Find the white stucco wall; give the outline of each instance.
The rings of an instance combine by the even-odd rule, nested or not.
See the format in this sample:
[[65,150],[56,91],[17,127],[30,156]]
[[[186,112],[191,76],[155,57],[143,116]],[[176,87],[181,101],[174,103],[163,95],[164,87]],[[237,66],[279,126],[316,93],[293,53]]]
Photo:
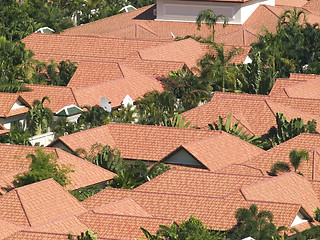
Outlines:
[[191,22],[195,22],[197,17],[201,11],[207,9],[211,9],[217,15],[223,15],[229,18],[229,24],[243,24],[248,18],[256,9],[260,4],[275,5],[275,0],[253,0],[246,3],[219,2],[210,2],[206,1],[202,2],[196,1],[190,1],[168,0],[157,0],[157,15],[155,20],[161,21],[176,21]]
[[11,124],[14,122],[19,121],[19,122],[23,128],[24,129],[26,129],[26,119],[25,114],[21,114],[21,115],[14,116],[7,118],[0,118],[0,124],[2,124],[6,129],[10,129],[11,128]]
[[266,5],[275,6],[275,0],[262,0],[264,1],[258,0],[254,0],[244,3],[241,4],[240,14],[241,16],[241,22],[239,23],[243,24],[250,16],[259,6],[260,5]]
[[291,227],[295,226],[297,225],[308,221],[303,215],[300,211],[299,211],[292,224],[291,223]]

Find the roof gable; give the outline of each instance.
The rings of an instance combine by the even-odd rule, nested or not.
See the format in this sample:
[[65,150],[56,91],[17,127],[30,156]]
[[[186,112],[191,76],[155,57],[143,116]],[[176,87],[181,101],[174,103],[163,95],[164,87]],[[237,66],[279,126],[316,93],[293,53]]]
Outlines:
[[[75,215],[83,213],[85,210],[77,200],[63,189],[59,184],[52,179],[48,179],[43,181],[15,189],[4,195],[0,199],[0,206],[2,210],[0,214],[9,221],[14,222],[18,222],[17,217],[21,218],[20,222],[25,226],[33,226],[54,220],[70,214],[75,214]],[[14,209],[22,209],[19,214],[6,214],[6,210],[11,211]],[[14,208],[10,210],[9,206],[14,206]]]
[[311,185],[307,179],[295,173],[289,173],[280,176],[271,178],[252,185],[242,187],[241,191],[246,199],[249,200],[272,201],[275,202],[298,203],[302,205],[302,206],[310,216],[314,216],[314,210],[318,207],[320,207],[320,202],[316,194],[313,190]]

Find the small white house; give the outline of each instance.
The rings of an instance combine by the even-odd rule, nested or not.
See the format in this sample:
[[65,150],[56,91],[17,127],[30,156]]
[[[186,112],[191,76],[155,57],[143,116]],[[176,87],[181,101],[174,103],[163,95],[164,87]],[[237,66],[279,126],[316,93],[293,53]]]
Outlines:
[[205,0],[196,1],[176,0],[157,0],[157,4],[156,11],[153,13],[157,16],[155,20],[162,21],[176,21],[191,22],[195,22],[197,17],[202,10],[210,9],[217,15],[222,15],[226,16],[229,20],[229,24],[243,24],[258,7],[263,4],[266,5],[275,6],[275,0],[249,0],[219,1],[215,0],[211,1]]
[[22,129],[26,129],[27,125],[26,120],[26,114],[28,111],[30,107],[30,105],[18,94],[4,93],[0,93],[0,123],[5,129],[9,129],[14,125],[20,126]]

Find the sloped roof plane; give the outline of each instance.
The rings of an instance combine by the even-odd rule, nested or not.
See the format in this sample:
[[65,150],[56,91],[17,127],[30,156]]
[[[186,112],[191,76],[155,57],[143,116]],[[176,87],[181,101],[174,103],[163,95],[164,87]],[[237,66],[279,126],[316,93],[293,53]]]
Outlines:
[[[8,221],[13,222],[25,227],[34,226],[57,219],[70,214],[74,214],[75,215],[80,214],[86,211],[78,201],[73,196],[68,193],[56,182],[52,179],[48,179],[43,181],[15,189],[0,197],[0,207],[1,209],[0,216]],[[15,212],[19,209],[19,213]]]

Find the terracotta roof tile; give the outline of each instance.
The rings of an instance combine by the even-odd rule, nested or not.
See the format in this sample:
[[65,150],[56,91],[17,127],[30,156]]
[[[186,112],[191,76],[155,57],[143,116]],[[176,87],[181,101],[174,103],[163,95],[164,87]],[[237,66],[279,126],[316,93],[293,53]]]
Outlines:
[[82,62],[78,64],[78,67],[75,73],[71,79],[68,85],[68,87],[80,88],[83,87],[105,82],[123,77],[119,64],[115,62]]
[[275,162],[282,161],[289,163],[289,154],[293,149],[300,150],[305,150],[309,152],[309,158],[310,158],[308,162],[304,161],[298,169],[304,174],[304,176],[310,180],[320,180],[320,169],[319,165],[320,155],[319,147],[320,135],[316,134],[309,134],[303,133],[298,136],[287,141],[269,150],[265,153],[248,161],[244,163],[244,165],[253,167],[261,170],[265,176]]
[[277,79],[276,79],[275,83],[272,88],[269,94],[271,96],[275,94],[277,94],[278,91],[282,91],[285,88],[291,85],[295,85],[300,83],[302,82],[306,82],[303,80],[289,79],[283,78],[279,78]]
[[68,235],[66,234],[48,233],[32,232],[25,231],[21,231],[7,238],[4,239],[9,240],[21,239],[25,240],[66,240],[68,239]]
[[271,178],[261,182],[246,186],[241,187],[241,191],[247,200],[255,200],[268,201],[288,203],[296,203],[301,204],[304,209],[310,216],[314,216],[314,210],[318,207],[320,207],[320,202],[316,194],[311,185],[307,179],[295,173],[289,173],[281,176]]
[[143,97],[144,94],[150,91],[162,91],[163,89],[160,83],[156,80],[141,74],[130,68],[123,66],[121,68],[125,77],[120,79],[110,81],[103,83],[85,87],[81,88],[73,89],[74,94],[77,101],[80,106],[88,105],[92,106],[96,105],[100,105],[100,97],[106,97],[111,103],[111,107],[117,107],[121,105],[126,95],[129,95],[135,102],[139,97]]
[[86,208],[91,209],[97,206],[113,202],[130,197],[152,215],[162,218],[170,218],[177,222],[180,222],[187,219],[192,215],[200,219],[206,225],[215,229],[227,230],[234,226],[236,223],[234,216],[236,209],[240,207],[247,207],[254,203],[258,204],[259,208],[263,210],[267,209],[273,212],[276,225],[281,225],[290,226],[301,206],[297,204],[289,204],[254,201],[245,201],[239,191],[223,199],[221,198],[207,197],[178,194],[156,193],[147,192],[143,191],[114,189],[106,189],[101,192],[89,198],[82,202]]
[[5,219],[23,226],[34,226],[60,218],[67,215],[73,214],[77,215],[86,211],[79,202],[62,188],[59,184],[52,179],[48,179],[43,181],[15,189],[0,197],[0,204],[1,210],[0,215]]
[[127,198],[122,200],[104,205],[98,207],[93,209],[93,213],[109,214],[124,215],[129,216],[148,217],[152,217],[152,215],[150,214],[132,199],[131,198]]
[[311,2],[315,2],[317,1],[299,0],[276,0],[276,5],[290,6],[297,7],[301,7],[305,5],[306,3]]
[[[116,175],[109,171],[99,167],[87,161],[77,157],[62,150],[58,149],[48,148],[44,148],[46,153],[54,153],[57,157],[57,163],[60,164],[70,165],[74,172],[67,175],[70,177],[71,183],[65,188],[70,189],[77,189],[81,187],[89,186],[103,182],[111,179]],[[27,171],[31,162],[31,161],[25,158],[30,153],[34,153],[34,150],[38,147],[31,147],[18,145],[14,145],[0,144],[0,154],[1,152],[3,157],[0,162],[0,192],[5,192],[5,188],[13,188],[12,182],[14,179],[13,177],[18,174]]]
[[[226,133],[222,132],[217,135],[190,142],[183,144],[178,148],[175,151],[179,150],[181,148],[185,149],[188,152],[207,168],[211,171],[215,171],[219,169],[227,166],[231,164],[240,163],[250,159],[264,152],[265,151],[236,137]],[[175,153],[173,151],[169,156]],[[166,158],[163,159],[164,163]]]
[[235,174],[224,174],[191,170],[176,170],[172,169],[168,171],[146,183],[134,189],[134,191],[142,191],[160,193],[167,193],[189,195],[196,196],[217,197],[222,198],[231,195],[242,187],[256,183],[264,180],[270,178],[266,176],[254,176]]
[[115,177],[116,174],[100,167],[87,161],[77,157],[62,150],[56,148],[56,153],[58,158],[57,162],[60,164],[66,164],[66,165],[70,164],[75,172],[69,173],[71,181],[70,186],[67,186],[67,189],[76,189],[93,185],[105,182]]
[[46,223],[25,229],[25,231],[34,232],[52,233],[61,234],[66,234],[79,235],[82,233],[80,232],[85,232],[87,231],[89,227],[78,219],[78,218],[73,215],[69,216],[67,216],[60,219],[56,220]]
[[235,116],[242,116],[238,119],[245,128],[255,135],[259,135],[266,134],[270,128],[276,124],[275,118],[276,112],[282,112],[289,119],[299,117],[305,120],[319,119],[319,115],[310,113],[308,111],[302,112],[302,110],[294,109],[294,106],[286,106],[285,104],[277,102],[278,98],[276,99],[264,95],[242,94],[224,93],[216,92],[210,102],[207,103],[199,107],[195,108],[183,113],[187,120],[191,122],[191,125],[196,125],[202,128],[206,128],[208,124],[218,120],[218,116],[226,117],[231,113]]
[[134,239],[138,239],[146,237],[141,230],[140,227],[144,228],[151,232],[152,234],[156,234],[156,232],[159,228],[159,225],[170,225],[174,222],[171,220],[158,218],[142,217],[127,216],[106,214],[101,214],[90,212],[79,216],[80,220],[91,228],[95,232],[97,232],[99,237],[125,240]]
[[41,53],[57,53],[67,55],[84,56],[97,58],[101,58],[124,59],[137,50],[162,44],[168,41],[154,40],[155,41],[147,40],[140,40],[108,38],[104,37],[94,36],[80,36],[61,34],[39,34],[35,33],[30,35],[23,39],[27,49],[32,49],[36,54]]
[[39,100],[41,101],[43,97],[48,96],[51,102],[52,103],[48,103],[46,100],[44,106],[50,108],[53,112],[57,112],[58,111],[64,107],[72,104],[74,105],[78,105],[76,101],[70,88],[60,86],[38,85],[25,85],[28,87],[32,89],[32,91],[28,92],[23,92],[19,94],[31,105],[33,104],[34,100],[38,99]]
[[[25,99],[18,94],[12,93],[0,93],[0,117],[8,117],[21,114],[26,112],[28,111],[28,106],[29,106]],[[13,110],[11,110],[14,105],[16,101],[19,101],[26,105],[27,107],[23,107],[19,109]]]
[[183,129],[167,127],[149,126],[143,125],[129,124],[111,123],[104,126],[65,136],[59,138],[56,143],[52,143],[51,146],[55,146],[55,144],[62,143],[74,152],[78,148],[82,148],[89,150],[92,144],[98,142],[104,145],[108,144],[112,147],[117,147],[120,151],[123,158],[130,159],[138,159],[148,161],[159,161],[171,153],[184,144],[195,142],[212,136],[214,141],[224,139],[222,147],[225,151],[221,153],[221,159],[224,157],[230,160],[232,155],[228,149],[228,146],[234,144],[239,144],[243,147],[245,147],[243,153],[252,156],[256,154],[260,154],[262,150],[250,145],[248,149],[249,144],[230,135],[222,132],[191,129]]
[[0,231],[2,232],[1,237],[2,239],[12,235],[13,234],[23,229],[21,226],[16,225],[12,223],[2,219],[1,217],[0,220]]

